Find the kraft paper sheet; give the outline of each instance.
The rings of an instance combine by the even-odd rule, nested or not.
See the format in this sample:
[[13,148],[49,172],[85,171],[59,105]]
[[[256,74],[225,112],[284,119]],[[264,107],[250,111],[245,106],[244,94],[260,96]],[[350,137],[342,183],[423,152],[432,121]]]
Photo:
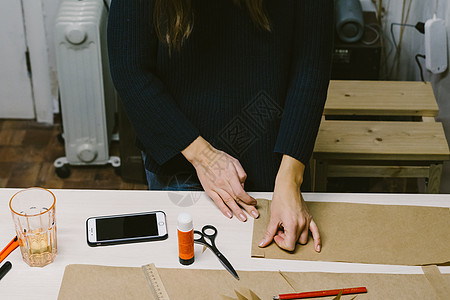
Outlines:
[[[433,274],[431,279],[422,274],[383,274],[325,273],[275,272],[260,271],[260,272],[238,271],[241,280],[237,281],[225,270],[168,269],[158,268],[158,273],[170,298],[175,300],[180,299],[237,299],[236,291],[250,299],[250,290],[261,299],[270,299],[280,293],[288,293],[364,286],[368,289],[368,294],[359,294],[355,300],[370,299],[445,299],[450,293],[450,274],[440,274],[436,266],[431,266],[423,272]],[[110,267],[86,265],[68,265],[65,271],[58,299],[63,300],[70,299],[154,299],[141,268]],[[351,299],[354,295],[342,296],[342,299]],[[331,299],[334,297],[323,297],[322,299]]]
[[308,207],[320,231],[322,243],[322,253],[315,253],[311,235],[307,246],[297,245],[293,252],[284,251],[274,243],[265,248],[259,248],[258,245],[264,234],[270,218],[270,201],[263,199],[258,199],[260,217],[254,221],[252,248],[252,257],[279,259],[360,263],[379,264],[412,265],[449,265],[450,259],[450,208],[409,206],[319,202],[307,202]]
[[89,299],[141,299],[158,300],[154,299],[146,278],[141,268],[129,267],[114,267],[86,265],[70,265],[66,266],[59,294],[58,299],[72,300]]

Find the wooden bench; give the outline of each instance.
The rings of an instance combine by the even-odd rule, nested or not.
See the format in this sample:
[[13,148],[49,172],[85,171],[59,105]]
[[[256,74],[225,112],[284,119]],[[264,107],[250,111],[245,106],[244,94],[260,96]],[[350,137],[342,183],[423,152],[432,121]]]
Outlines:
[[[420,82],[350,81],[331,81],[323,117],[314,150],[312,162],[313,191],[326,191],[328,177],[407,177],[428,178],[427,193],[438,193],[443,161],[450,159],[450,153],[442,125],[438,122],[434,122],[434,118],[438,113],[438,107],[435,101],[431,85]],[[352,116],[357,120],[348,120],[347,116]],[[380,119],[373,120],[375,116]]]

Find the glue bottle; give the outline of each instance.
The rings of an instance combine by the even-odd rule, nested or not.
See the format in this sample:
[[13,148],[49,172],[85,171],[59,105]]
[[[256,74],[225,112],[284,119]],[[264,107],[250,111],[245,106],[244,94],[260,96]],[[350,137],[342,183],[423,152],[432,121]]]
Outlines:
[[178,226],[177,230],[178,234],[179,259],[179,262],[184,265],[191,265],[194,261],[194,236],[193,223],[192,216],[187,213],[181,213],[178,217]]

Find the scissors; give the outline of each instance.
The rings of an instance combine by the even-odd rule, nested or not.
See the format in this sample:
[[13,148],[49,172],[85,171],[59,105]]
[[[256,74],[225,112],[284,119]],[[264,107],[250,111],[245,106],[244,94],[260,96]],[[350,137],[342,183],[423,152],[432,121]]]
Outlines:
[[[239,280],[239,276],[238,275],[232,266],[229,262],[217,248],[215,244],[215,239],[217,235],[217,230],[214,226],[210,225],[205,225],[201,232],[196,230],[194,231],[194,242],[205,246],[209,248],[218,258],[227,271],[229,271],[235,278]],[[207,231],[211,230],[213,231],[210,235]],[[205,238],[209,239],[210,243],[207,242]]]

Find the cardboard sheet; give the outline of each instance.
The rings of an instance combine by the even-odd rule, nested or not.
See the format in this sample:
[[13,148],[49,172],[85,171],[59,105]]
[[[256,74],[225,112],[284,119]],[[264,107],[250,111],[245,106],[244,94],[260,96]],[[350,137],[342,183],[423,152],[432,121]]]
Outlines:
[[263,199],[258,199],[260,216],[254,223],[252,246],[252,257],[301,260],[382,264],[409,265],[449,265],[450,259],[450,208],[386,205],[381,205],[323,202],[308,202],[308,207],[320,231],[322,242],[322,253],[315,253],[311,236],[307,246],[298,245],[293,252],[284,251],[274,243],[265,248],[259,248],[258,245],[265,231],[270,218],[270,201]]
[[[441,291],[436,292],[434,285],[425,275],[389,274],[351,274],[325,273],[275,272],[254,272],[238,271],[241,280],[237,281],[225,270],[166,269],[158,268],[158,273],[170,298],[175,300],[180,299],[237,299],[236,291],[250,299],[250,290],[261,299],[269,299],[281,293],[287,293],[366,286],[368,290],[368,294],[359,294],[355,299],[446,299],[438,294],[450,295],[450,274],[440,274],[437,268],[433,266],[434,279]],[[58,299],[62,300],[71,299],[153,299],[144,274],[141,268],[126,268],[84,265],[68,265],[65,271]],[[342,296],[342,299],[352,299],[353,295]],[[323,299],[331,299],[334,297],[324,297]]]
[[85,265],[69,265],[66,266],[59,294],[58,299],[70,300],[91,299],[107,299],[111,300],[118,299],[140,299],[159,300],[154,299],[150,288],[143,272],[140,268],[126,267],[113,267]]

